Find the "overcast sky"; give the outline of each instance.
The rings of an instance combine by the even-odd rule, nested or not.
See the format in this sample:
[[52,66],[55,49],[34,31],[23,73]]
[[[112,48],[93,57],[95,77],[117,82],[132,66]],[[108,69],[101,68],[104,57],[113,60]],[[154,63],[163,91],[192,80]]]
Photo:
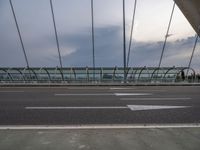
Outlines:
[[[91,24],[90,4],[90,0],[53,0],[56,23],[58,31],[58,36],[61,49],[61,54],[64,67],[83,66],[92,66]],[[54,67],[59,66],[58,56],[57,51],[49,0],[13,0],[13,3],[27,54],[29,61],[31,67],[39,67],[43,66]],[[130,66],[157,66],[161,52],[164,39],[166,32],[169,19],[173,4],[173,0],[138,0],[134,30],[133,45],[131,51]],[[122,0],[94,0],[95,43],[95,48],[96,66],[123,66],[122,27]],[[176,6],[170,32],[171,36],[169,38],[164,55],[162,66],[187,66],[188,64],[195,38],[194,39],[195,32],[177,7]],[[0,67],[21,67],[26,66],[14,20],[8,0],[0,0]],[[126,23],[127,45],[130,34],[130,30],[134,0],[126,0]],[[191,67],[199,68],[200,44],[198,44],[193,62]]]

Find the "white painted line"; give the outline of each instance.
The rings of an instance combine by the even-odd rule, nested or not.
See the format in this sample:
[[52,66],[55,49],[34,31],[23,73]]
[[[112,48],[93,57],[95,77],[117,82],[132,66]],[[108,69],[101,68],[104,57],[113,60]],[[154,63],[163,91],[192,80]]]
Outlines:
[[82,86],[84,87],[67,87],[67,89],[72,90],[106,90],[110,88],[106,87],[86,87]]
[[166,90],[156,90],[158,89],[153,90],[149,89],[150,90],[146,89],[148,90],[142,89],[128,88],[110,88],[110,90],[129,90],[143,92],[166,92]]
[[133,91],[146,92],[166,92],[168,90],[141,90],[143,89],[139,90],[141,89],[137,89]]
[[141,101],[144,100],[153,100],[157,101],[162,100],[191,100],[191,98],[165,98],[167,97],[163,98],[157,98],[159,97],[155,98],[121,98],[120,100],[134,101],[141,100]]
[[110,88],[110,90],[135,90],[135,88],[122,88],[112,87],[114,88]]
[[111,95],[119,96],[139,96],[142,95],[140,96],[145,95],[153,95],[150,93],[80,93],[82,94],[78,93],[80,94],[76,93],[78,94],[53,94],[56,96],[113,96]]
[[22,93],[26,91],[24,91],[0,91],[0,93]]
[[196,124],[153,124],[137,125],[80,125],[68,126],[50,125],[31,125],[27,126],[23,125],[15,126],[14,125],[0,126],[0,130],[86,130],[103,129],[158,129],[175,128],[200,128],[200,124],[198,123]]
[[111,107],[107,106],[109,107],[25,107],[25,109],[34,110],[54,110],[69,109],[128,109],[128,107],[126,106],[109,106]]
[[132,111],[136,111],[149,110],[156,110],[171,109],[186,108],[192,107],[190,106],[170,106],[156,105],[127,105]]
[[56,96],[110,96],[111,94],[111,96],[115,94],[112,93],[90,93],[86,94],[53,94]]
[[151,93],[115,93],[116,96],[140,96],[153,95]]

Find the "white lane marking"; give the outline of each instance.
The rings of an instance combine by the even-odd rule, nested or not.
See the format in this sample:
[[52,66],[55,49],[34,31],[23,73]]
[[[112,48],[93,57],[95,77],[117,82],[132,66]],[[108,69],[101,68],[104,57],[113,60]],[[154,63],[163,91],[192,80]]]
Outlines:
[[156,105],[127,105],[132,111],[136,111],[147,110],[156,110],[169,109],[173,109],[184,108],[188,108],[192,106],[170,106]]
[[24,91],[0,91],[0,93],[22,93],[26,91]]
[[139,90],[141,89],[137,89],[133,91],[147,92],[166,92],[168,90],[141,90],[143,89]]
[[56,96],[104,96],[115,95],[112,93],[90,93],[86,94],[53,94]]
[[142,95],[140,96],[149,95],[153,95],[150,93],[84,93],[78,94],[79,93],[75,94],[53,94],[56,96],[113,96],[111,95],[120,96],[139,96]]
[[122,88],[112,87],[114,88],[110,88],[110,90],[135,90],[135,88]]
[[107,106],[109,107],[25,107],[25,109],[34,110],[53,110],[68,109],[128,109],[128,107],[126,106],[109,106],[111,107]]
[[167,97],[163,98],[157,98],[159,97],[155,98],[121,98],[120,100],[134,101],[141,100],[157,100],[155,101],[164,100],[191,100],[191,98],[165,98]]
[[143,89],[129,88],[117,88],[113,87],[115,88],[110,88],[110,90],[130,90],[142,92],[166,92],[166,90],[156,90],[158,89],[153,90],[149,89],[150,90],[146,89],[148,90]]
[[77,90],[75,89],[80,90],[105,90],[110,88],[106,87],[86,87],[82,86],[84,87],[67,87],[67,89],[72,90]]
[[78,130],[103,129],[158,129],[175,128],[200,128],[200,124],[198,123],[196,124],[148,124],[142,125],[144,124],[128,125],[79,125],[69,126],[51,125],[31,125],[27,126],[23,125],[15,126],[14,125],[0,126],[0,130]]
[[113,93],[117,96],[140,96],[153,95],[151,93]]

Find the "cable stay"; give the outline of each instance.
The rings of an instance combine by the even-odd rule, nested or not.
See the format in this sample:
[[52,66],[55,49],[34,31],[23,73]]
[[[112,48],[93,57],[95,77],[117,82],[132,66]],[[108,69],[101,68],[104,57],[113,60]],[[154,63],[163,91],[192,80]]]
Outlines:
[[93,80],[95,80],[95,48],[94,33],[94,4],[93,0],[91,0],[91,19],[92,27],[91,25],[92,33],[92,56],[93,70]]
[[125,27],[126,22],[125,15],[126,17],[125,12],[125,0],[123,0],[123,53],[124,67],[124,82],[126,82],[126,75],[127,77],[126,68],[126,25]]
[[28,68],[30,68],[29,63],[26,52],[23,41],[20,30],[16,15],[12,1],[13,0],[9,0],[12,12],[15,22],[16,26],[20,41],[23,52],[25,59],[27,67]]
[[196,36],[195,41],[192,52],[189,62],[187,71],[186,76],[188,77],[189,70],[191,66],[192,61],[194,56],[194,52],[195,52],[198,41],[199,37],[197,32]]
[[135,22],[135,18],[137,6],[137,0],[135,0],[133,14],[132,20],[131,31],[129,45],[128,50],[127,63],[127,67],[129,67],[130,54],[131,50],[132,43],[133,33],[134,26]]
[[164,52],[165,50],[166,45],[168,37],[170,36],[169,33],[170,29],[173,16],[176,4],[175,2],[174,2],[171,14],[170,19],[167,30],[167,33],[166,33],[164,42],[161,54],[159,63],[158,68],[162,67],[161,66],[162,61]]
[[168,37],[172,35],[170,34],[169,33],[172,21],[175,8],[176,4],[175,2],[174,2],[171,14],[168,26],[167,31],[165,37],[165,39],[163,45],[161,54],[158,66],[158,68],[156,80],[157,80],[158,76],[162,61],[164,52],[165,50]]
[[58,38],[57,29],[56,25],[54,12],[52,0],[50,0],[50,4],[52,16],[54,28],[55,35],[57,48],[58,52],[58,54],[60,65],[61,70],[62,74],[61,72],[62,78],[62,80],[64,80],[63,71],[62,73],[63,68],[61,56],[59,42]]

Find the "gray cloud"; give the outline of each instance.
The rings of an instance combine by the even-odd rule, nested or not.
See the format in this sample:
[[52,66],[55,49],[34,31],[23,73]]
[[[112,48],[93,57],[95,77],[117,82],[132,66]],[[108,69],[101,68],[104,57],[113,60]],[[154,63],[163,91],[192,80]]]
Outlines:
[[[95,28],[95,50],[96,66],[123,66],[123,59],[122,36],[122,31],[121,27],[117,26],[107,26],[109,27]],[[59,40],[61,48],[62,59],[65,67],[80,66],[92,66],[92,56],[91,33],[91,29],[85,29],[72,34],[63,34],[59,36]],[[31,66],[39,66],[37,67],[46,66],[58,66],[58,61],[56,45],[54,35],[47,35],[34,40],[28,41],[27,49],[29,49],[28,54]],[[131,52],[130,62],[130,66],[157,66],[161,52],[163,42],[140,42],[133,40],[133,46]],[[162,66],[187,66],[191,52],[194,42],[194,37],[188,37],[188,38],[170,42],[167,43],[166,50],[164,54]],[[10,44],[8,44],[8,41],[0,40],[1,49],[0,62],[1,66],[23,66],[24,62],[23,54],[20,47],[19,42],[17,35],[13,36]],[[196,51],[193,66],[198,69],[198,61],[196,58],[199,54],[200,51]],[[198,50],[199,46],[198,44],[197,50]]]
[[[91,23],[89,1],[86,3],[81,0],[69,1],[62,0],[58,2],[54,1],[55,14],[57,23],[58,33],[63,63],[64,67],[81,66],[92,66]],[[12,2],[14,3],[24,43],[31,66],[36,67],[47,66],[54,67],[59,65],[58,57],[51,15],[48,0],[43,1],[23,0],[17,0]],[[123,66],[122,28],[121,26],[116,24],[121,24],[120,15],[114,15],[116,10],[113,10],[110,14],[108,5],[105,13],[101,14],[102,6],[102,0],[95,3],[95,50],[96,66]],[[4,1],[0,0],[0,15],[1,19],[0,26],[0,66],[19,67],[25,66],[25,62],[13,18],[8,1]],[[161,52],[163,42],[150,42],[146,41],[142,42],[134,40],[131,52],[130,66],[157,66]],[[162,66],[187,66],[193,45],[194,41],[194,37],[189,37],[187,38],[168,42],[165,50]],[[194,68],[199,68],[199,44],[192,64]],[[121,8],[121,1],[117,1],[117,8]],[[110,24],[107,22],[111,18]],[[113,1],[109,1],[110,5]]]
[[[121,27],[112,26],[110,27],[100,28],[96,28],[95,31],[95,54],[96,66],[113,66],[117,65],[118,66],[122,66],[122,56],[121,58],[122,52],[122,38],[120,37],[121,33]],[[63,42],[67,48],[67,46],[74,47],[75,47],[76,51],[70,55],[63,57],[64,63],[64,64],[72,66],[91,66],[92,64],[92,52],[91,33],[90,29],[88,29],[82,33],[80,32],[75,35],[71,35],[71,36],[68,35],[60,37],[61,45]]]

